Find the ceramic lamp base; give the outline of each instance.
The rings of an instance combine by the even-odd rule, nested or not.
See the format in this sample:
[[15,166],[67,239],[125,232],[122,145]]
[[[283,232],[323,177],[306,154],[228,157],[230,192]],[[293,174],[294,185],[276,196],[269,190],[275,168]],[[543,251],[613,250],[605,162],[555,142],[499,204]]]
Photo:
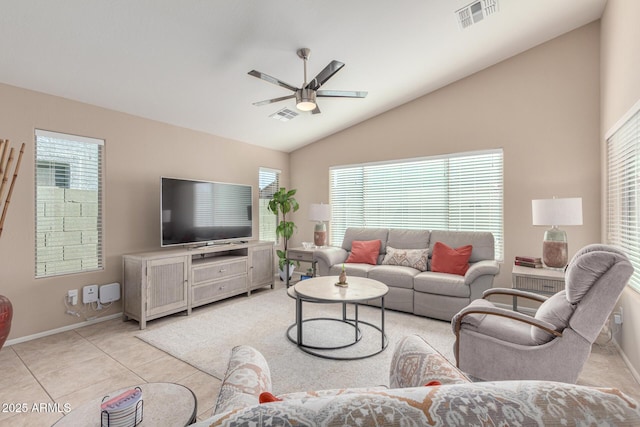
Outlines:
[[568,264],[568,244],[565,232],[555,227],[546,231],[544,237],[542,255],[543,264],[549,268],[562,269]]
[[314,244],[317,246],[321,247],[326,245],[326,236],[327,238],[326,224],[322,223],[318,223],[315,227],[314,234]]

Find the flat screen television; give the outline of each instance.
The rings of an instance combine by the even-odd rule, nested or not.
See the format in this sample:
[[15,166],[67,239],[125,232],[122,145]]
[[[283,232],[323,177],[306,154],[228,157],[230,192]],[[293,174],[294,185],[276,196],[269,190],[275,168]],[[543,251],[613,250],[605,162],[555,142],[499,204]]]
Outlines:
[[209,244],[248,240],[252,239],[252,186],[237,184],[161,177],[161,246]]

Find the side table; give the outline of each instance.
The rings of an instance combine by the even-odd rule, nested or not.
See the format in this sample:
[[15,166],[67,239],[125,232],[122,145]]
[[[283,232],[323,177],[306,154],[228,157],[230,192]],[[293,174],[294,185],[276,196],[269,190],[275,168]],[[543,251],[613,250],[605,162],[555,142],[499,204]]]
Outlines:
[[[564,271],[542,268],[533,268],[514,265],[512,272],[512,288],[516,289],[546,295],[552,295],[564,289],[565,287]],[[517,311],[517,297],[513,297],[513,310]]]
[[[296,248],[292,248],[287,250],[287,261],[299,261],[311,263],[313,272],[312,276],[315,277],[316,275],[316,267],[317,261],[314,255],[315,248],[311,248],[307,249],[302,247],[298,247]],[[290,281],[287,275],[286,282],[287,289],[290,285]]]

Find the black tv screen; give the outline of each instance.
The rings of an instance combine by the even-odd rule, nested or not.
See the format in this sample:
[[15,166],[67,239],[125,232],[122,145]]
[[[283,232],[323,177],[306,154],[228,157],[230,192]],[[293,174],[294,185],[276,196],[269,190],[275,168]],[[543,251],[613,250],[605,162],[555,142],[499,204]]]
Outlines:
[[250,240],[252,236],[252,186],[248,185],[181,179],[161,177],[161,222],[162,246],[197,244],[202,244],[238,240]]

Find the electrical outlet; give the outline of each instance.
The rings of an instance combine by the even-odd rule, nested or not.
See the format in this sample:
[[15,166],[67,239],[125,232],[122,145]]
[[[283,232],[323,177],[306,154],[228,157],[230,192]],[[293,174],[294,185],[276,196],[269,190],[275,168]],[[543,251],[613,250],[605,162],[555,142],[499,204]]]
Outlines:
[[76,305],[78,302],[78,290],[76,289],[72,290],[68,290],[67,295],[68,301],[69,301],[71,305]]
[[614,313],[614,323],[618,325],[622,324],[623,322],[623,310],[622,305],[620,308],[619,306],[619,311]]

